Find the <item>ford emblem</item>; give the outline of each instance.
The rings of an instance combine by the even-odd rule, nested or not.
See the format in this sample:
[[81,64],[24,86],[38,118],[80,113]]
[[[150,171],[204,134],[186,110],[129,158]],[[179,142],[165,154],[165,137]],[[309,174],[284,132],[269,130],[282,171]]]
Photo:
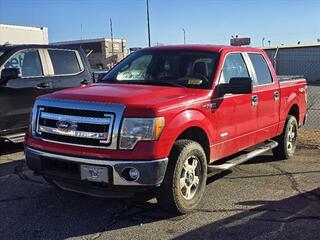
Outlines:
[[75,130],[76,130],[77,126],[76,124],[70,121],[64,120],[59,120],[56,124],[57,128],[62,131]]

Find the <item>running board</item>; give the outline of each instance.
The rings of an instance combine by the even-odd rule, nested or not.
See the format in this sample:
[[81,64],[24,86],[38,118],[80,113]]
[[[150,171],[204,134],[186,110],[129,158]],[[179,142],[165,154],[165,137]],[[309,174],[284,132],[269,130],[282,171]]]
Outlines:
[[229,170],[230,169],[251,159],[272,149],[278,146],[278,144],[277,142],[272,140],[269,140],[264,143],[266,144],[260,147],[259,147],[251,152],[241,155],[233,159],[226,161],[226,162],[219,165],[209,165],[207,166],[208,170],[208,172],[221,171]]
[[20,143],[24,141],[25,134],[23,133],[18,133],[20,134],[15,134],[9,135],[2,137],[4,138],[8,141],[15,143]]

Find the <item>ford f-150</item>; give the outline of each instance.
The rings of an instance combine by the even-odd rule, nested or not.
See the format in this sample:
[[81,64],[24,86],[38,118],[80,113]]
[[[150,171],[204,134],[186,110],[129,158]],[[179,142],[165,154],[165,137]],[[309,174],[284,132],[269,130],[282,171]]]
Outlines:
[[63,189],[94,195],[112,197],[121,197],[153,191],[160,205],[169,210],[184,213],[191,211],[199,204],[205,189],[208,172],[227,170],[271,149],[276,158],[287,159],[293,155],[296,147],[298,127],[304,123],[306,116],[306,80],[302,78],[277,77],[270,61],[264,51],[255,48],[207,45],[185,45],[181,46],[164,46],[143,49],[133,53],[109,71],[100,83],[60,91],[40,97],[36,101],[32,111],[30,127],[25,140],[26,164],[36,173],[44,176],[47,181]]

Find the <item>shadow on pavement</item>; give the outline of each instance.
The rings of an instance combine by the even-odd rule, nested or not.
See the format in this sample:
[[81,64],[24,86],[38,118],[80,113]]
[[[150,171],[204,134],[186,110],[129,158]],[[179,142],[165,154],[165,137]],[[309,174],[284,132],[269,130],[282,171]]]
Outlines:
[[[131,199],[125,200],[108,200],[59,190],[49,185],[39,177],[35,177],[30,171],[26,171],[16,166],[12,174],[0,178],[0,239],[63,239],[91,235],[91,238],[99,238],[103,232],[166,220],[177,224],[185,218],[190,218],[190,215],[177,216],[165,212],[154,202],[138,202]],[[181,235],[178,239],[292,239],[318,239],[320,226],[320,187],[318,189],[279,201],[259,201],[239,202],[234,209],[199,209],[199,212],[242,212],[242,213],[213,222],[205,226]],[[231,170],[210,176],[207,180],[209,184],[231,173]],[[11,166],[1,164],[0,171],[7,169]],[[266,156],[256,162],[270,161]],[[247,206],[257,206],[249,210]]]
[[[2,184],[0,177],[0,236],[4,239],[64,239],[72,237],[77,237],[94,234],[94,238],[99,236],[102,232],[164,220],[172,222],[181,221],[190,215],[185,215],[179,216],[163,211],[154,200],[147,202],[135,199],[118,199],[114,200],[98,198],[60,190],[48,184],[40,177],[34,176],[31,171],[20,171],[23,169],[16,166],[15,168],[10,170],[13,174],[5,176]],[[3,172],[11,166],[2,164],[0,166],[0,173]],[[219,174],[211,177],[210,183],[224,176]]]
[[[320,187],[311,191],[278,201],[260,201],[238,202],[239,209],[227,209],[215,210],[217,209],[199,210],[205,212],[214,212],[221,211],[230,212],[245,211],[241,213],[209,224],[205,226],[181,235],[176,239],[240,239],[289,239],[319,239],[320,233]],[[242,206],[260,206],[256,208],[244,210]]]
[[22,169],[26,169],[26,167],[24,163],[24,160],[15,160],[17,161],[12,161],[0,164],[0,177],[15,173],[22,170]]

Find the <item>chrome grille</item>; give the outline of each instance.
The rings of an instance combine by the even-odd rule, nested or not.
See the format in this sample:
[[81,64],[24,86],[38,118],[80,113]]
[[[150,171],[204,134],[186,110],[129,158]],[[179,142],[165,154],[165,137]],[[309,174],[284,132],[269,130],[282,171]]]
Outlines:
[[117,136],[120,121],[124,109],[123,105],[100,104],[96,103],[42,99],[36,101],[33,111],[32,127],[33,136],[36,138],[40,138],[46,141],[56,142],[65,144],[89,147],[116,149]]

